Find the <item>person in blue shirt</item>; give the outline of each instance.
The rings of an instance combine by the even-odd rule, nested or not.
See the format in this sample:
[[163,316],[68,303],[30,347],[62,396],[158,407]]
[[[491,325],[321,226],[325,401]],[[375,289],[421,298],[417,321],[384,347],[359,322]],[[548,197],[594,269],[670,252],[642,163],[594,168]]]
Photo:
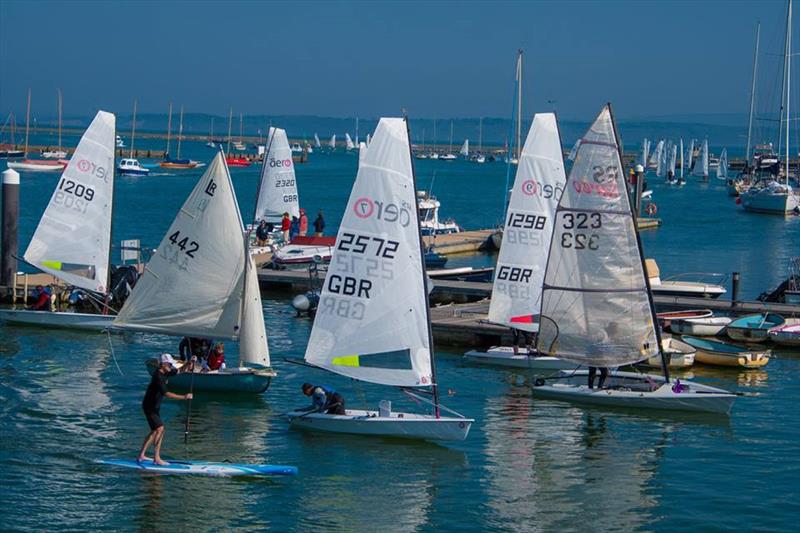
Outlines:
[[309,383],[303,383],[302,388],[303,394],[312,398],[312,405],[302,410],[314,412],[324,412],[325,414],[342,415],[346,415],[344,398],[337,392],[331,388],[323,386],[315,386]]

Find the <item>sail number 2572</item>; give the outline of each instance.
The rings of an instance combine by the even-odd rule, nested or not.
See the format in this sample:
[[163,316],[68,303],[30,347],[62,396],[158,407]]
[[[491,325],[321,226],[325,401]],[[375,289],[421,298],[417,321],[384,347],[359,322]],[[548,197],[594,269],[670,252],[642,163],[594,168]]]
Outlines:
[[567,213],[562,213],[562,227],[564,231],[561,234],[560,245],[564,248],[573,248],[577,250],[589,249],[590,250],[599,250],[599,235],[590,231],[602,228],[602,218],[600,213]]

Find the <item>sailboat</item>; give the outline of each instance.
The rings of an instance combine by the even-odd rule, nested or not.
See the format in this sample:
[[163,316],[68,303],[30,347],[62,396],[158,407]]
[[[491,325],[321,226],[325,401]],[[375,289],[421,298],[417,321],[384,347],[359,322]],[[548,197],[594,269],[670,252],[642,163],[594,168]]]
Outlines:
[[450,136],[449,143],[448,152],[439,156],[439,159],[442,160],[451,161],[457,159],[456,155],[453,152],[453,122],[451,119],[450,130]]
[[300,217],[298,194],[296,182],[295,170],[287,135],[284,129],[270,127],[268,135],[266,152],[262,164],[261,177],[257,195],[254,218],[255,223],[264,220],[273,224],[280,225],[283,213],[289,213],[290,217]]
[[321,149],[322,147],[319,137],[317,133],[314,133],[314,148],[317,149]]
[[[110,288],[110,252],[112,211],[114,184],[115,115],[100,110],[84,134],[57,185],[23,257],[24,261],[72,286],[82,289],[93,296],[107,314]],[[55,312],[9,309],[1,309],[0,317],[10,322],[53,327],[65,327],[100,331],[109,327],[113,319],[112,315],[71,312]]]
[[328,144],[330,151],[335,151],[336,145],[336,136],[337,135],[333,134],[330,139]]
[[[538,331],[536,316],[541,305],[542,286],[553,229],[553,218],[559,199],[563,193],[566,181],[560,136],[555,113],[537,113],[534,118],[522,152],[509,202],[493,285],[488,318],[490,322],[531,333]],[[474,350],[464,354],[467,359],[475,362],[545,371],[576,368],[575,364],[555,358],[534,353],[529,355],[524,347],[517,356],[511,346],[495,346],[486,351]]]
[[486,162],[486,158],[482,151],[482,116],[479,119],[479,140],[478,151],[474,159],[475,162],[481,164]]
[[348,152],[354,150],[356,146],[353,142],[349,134],[350,133],[345,133],[345,141],[346,149]]
[[657,356],[661,357],[664,377],[624,372],[610,372],[604,387],[592,388],[587,383],[588,371],[574,371],[560,375],[552,380],[539,377],[532,388],[533,395],[537,397],[623,407],[699,411],[728,414],[736,396],[721,389],[683,380],[670,381],[669,372],[658,329],[652,298],[625,176],[617,133],[609,103],[602,110],[583,138],[554,217],[554,230],[544,279],[540,323],[537,339],[538,351],[582,365],[607,368],[631,364]]
[[459,152],[459,154],[465,158],[469,158],[469,139],[465,139],[465,140]]
[[131,130],[131,141],[129,154],[129,158],[121,158],[117,165],[116,169],[118,176],[130,176],[134,177],[143,176],[147,176],[151,172],[149,168],[143,167],[137,159],[133,157],[134,151],[136,122],[137,106],[137,102],[135,99],[133,111]]
[[[791,117],[790,111],[791,93],[792,33],[792,1],[789,0],[787,12],[784,59],[784,87],[782,101],[782,108],[785,112],[781,118],[780,128],[783,129],[785,123],[785,160],[783,168],[783,181],[779,175],[772,179],[763,180],[740,194],[741,203],[745,210],[753,212],[771,213],[775,214],[800,213],[800,197],[789,183],[790,165],[790,124],[795,121]],[[761,159],[755,166],[763,166],[765,161]]]
[[436,150],[436,121],[434,118],[433,125],[433,140],[431,146],[431,150],[428,156],[429,159],[434,160],[439,160],[439,154]]
[[179,129],[177,139],[177,158],[170,158],[170,140],[171,130],[172,108],[172,103],[170,103],[169,108],[167,142],[167,147],[164,160],[159,163],[160,167],[174,169],[191,169],[198,166],[200,162],[192,160],[180,158],[183,127],[183,121],[184,107],[181,105],[179,124]]
[[215,117],[212,116],[210,122],[210,130],[208,140],[206,143],[207,147],[216,149],[217,145],[214,140],[214,125]]
[[679,186],[685,186],[684,169],[685,166],[684,161],[684,150],[683,139],[681,138],[679,143],[680,161],[680,173],[675,184]]
[[62,146],[62,94],[60,88],[57,91],[58,100],[57,98],[58,128],[58,146],[57,150],[42,151],[42,156],[46,159],[65,159],[68,155]]
[[67,161],[61,161],[32,159],[28,159],[30,122],[31,94],[30,88],[28,92],[26,118],[25,147],[22,161],[7,161],[7,168],[25,172],[55,172],[64,170],[67,165]]
[[671,141],[669,142],[667,153],[668,151],[667,164],[667,183],[672,184],[676,182],[675,174],[677,161],[677,151],[678,147]]
[[10,126],[10,137],[9,139],[10,143],[0,143],[0,158],[16,158],[24,156],[24,151],[16,148],[16,140],[15,136],[16,130],[16,121],[14,113],[10,112],[3,126],[2,130],[0,130],[0,135],[5,130],[6,126]]
[[[255,266],[247,248],[248,235],[245,231],[224,154],[219,151],[181,208],[133,291],[114,321],[115,328],[169,335],[234,340],[239,340],[239,366],[201,373],[200,368],[170,377],[170,385],[178,388],[232,392],[262,393],[266,390],[275,374],[271,367],[262,307]],[[152,359],[147,365],[151,372],[157,370],[158,364]]]
[[427,278],[415,196],[416,188],[407,123],[403,118],[381,118],[359,169],[337,237],[337,244],[326,278],[305,356],[305,363],[350,378],[408,390],[413,388],[432,389],[433,414],[400,413],[392,411],[389,402],[383,400],[378,411],[348,409],[344,416],[297,410],[287,414],[292,426],[311,430],[432,440],[464,440],[474,420],[458,416],[442,416],[433,357],[434,353],[428,305]]
[[[229,111],[228,136],[226,158],[227,167],[248,167],[252,164],[246,157],[234,155],[231,151],[232,137],[232,107]],[[241,130],[241,113],[240,115],[240,132]]]
[[716,175],[717,179],[727,180],[728,176],[728,164],[727,149],[723,148],[722,152],[720,154],[719,163],[716,171]]
[[703,181],[707,181],[709,176],[709,162],[708,143],[707,139],[704,139],[700,152],[700,154],[694,166],[693,173],[694,176],[702,177]]

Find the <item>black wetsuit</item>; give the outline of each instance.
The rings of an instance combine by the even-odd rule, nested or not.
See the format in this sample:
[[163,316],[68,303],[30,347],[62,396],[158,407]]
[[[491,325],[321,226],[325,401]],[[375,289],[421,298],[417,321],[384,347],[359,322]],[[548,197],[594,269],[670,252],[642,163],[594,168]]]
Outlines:
[[160,415],[160,406],[163,399],[167,392],[167,387],[168,377],[178,372],[174,370],[164,375],[159,369],[154,372],[145,394],[142,404],[142,408],[151,430],[154,430],[163,425]]

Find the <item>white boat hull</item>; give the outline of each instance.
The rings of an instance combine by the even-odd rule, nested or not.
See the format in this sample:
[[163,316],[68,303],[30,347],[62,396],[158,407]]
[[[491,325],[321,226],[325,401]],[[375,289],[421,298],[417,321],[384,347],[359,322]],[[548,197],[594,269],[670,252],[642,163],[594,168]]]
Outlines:
[[792,213],[800,204],[800,198],[792,192],[786,193],[774,193],[766,189],[756,190],[753,189],[741,195],[742,205],[746,211],[761,213],[783,214]]
[[90,331],[100,331],[113,330],[114,315],[106,315],[72,312],[60,312],[38,311],[19,309],[0,309],[0,320],[12,323],[32,326],[76,329]]
[[7,164],[8,168],[21,171],[38,172],[59,172],[63,171],[66,165],[62,164],[49,164],[43,163],[41,164],[23,161],[19,162],[8,161]]
[[533,385],[532,392],[535,397],[555,400],[585,403],[609,407],[618,407],[642,409],[702,412],[729,415],[736,396],[726,391],[698,383],[681,380],[681,385],[687,389],[677,392],[673,391],[673,383],[664,383],[664,377],[626,372],[616,372],[609,375],[603,388],[589,388],[587,382],[588,372],[580,370],[560,378],[556,378],[549,384]]
[[717,298],[726,292],[725,288],[719,285],[695,282],[681,281],[662,281],[658,284],[651,284],[651,290],[654,295],[677,296],[693,297],[712,298]]
[[676,334],[696,336],[715,336],[721,334],[732,320],[727,317],[710,317],[699,319],[683,319],[673,320],[670,325],[670,330]]
[[569,370],[576,369],[580,366],[551,356],[530,356],[526,354],[524,349],[520,349],[521,354],[515,355],[512,347],[504,346],[499,347],[493,347],[486,351],[473,350],[465,353],[464,357],[468,360],[476,363],[515,368],[525,369],[538,372],[549,373],[554,373],[560,370]]
[[347,409],[345,415],[332,415],[321,413],[306,413],[299,411],[287,413],[291,426],[303,429],[339,433],[438,441],[462,441],[466,438],[474,420],[460,417],[436,417],[429,415],[393,412],[388,416],[380,416],[377,411],[355,410]]

